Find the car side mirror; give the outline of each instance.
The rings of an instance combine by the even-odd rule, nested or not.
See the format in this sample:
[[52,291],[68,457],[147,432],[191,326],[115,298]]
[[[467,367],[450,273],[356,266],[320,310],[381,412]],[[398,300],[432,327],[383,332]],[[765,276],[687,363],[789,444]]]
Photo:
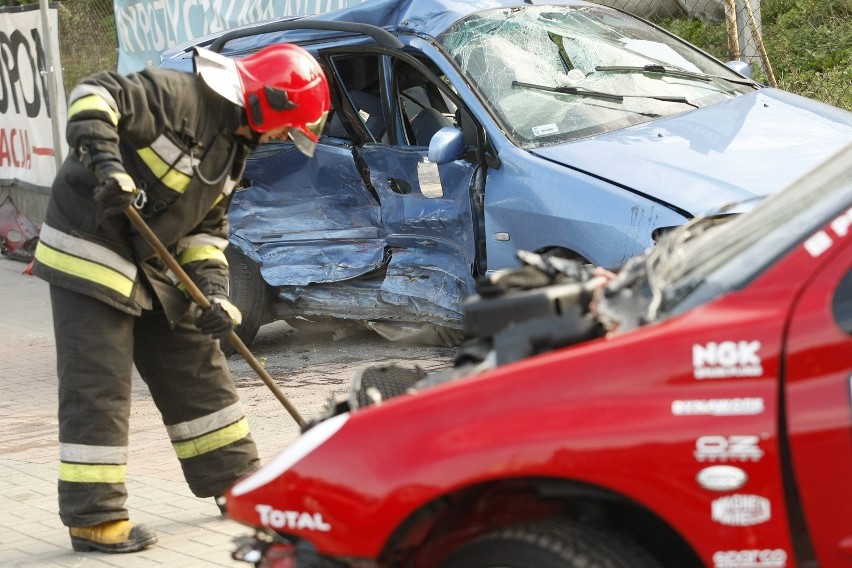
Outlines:
[[442,128],[435,133],[429,144],[428,155],[429,161],[438,165],[442,165],[459,159],[464,153],[466,149],[463,132],[457,128],[448,126]]
[[751,73],[751,69],[748,63],[742,61],[736,60],[731,60],[724,64],[732,70],[749,79],[752,79]]

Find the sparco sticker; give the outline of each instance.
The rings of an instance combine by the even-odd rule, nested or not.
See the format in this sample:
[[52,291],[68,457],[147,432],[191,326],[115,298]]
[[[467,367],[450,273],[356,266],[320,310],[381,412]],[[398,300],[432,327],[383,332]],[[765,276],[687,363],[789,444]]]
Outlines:
[[787,554],[785,550],[781,549],[750,549],[745,550],[717,551],[713,556],[714,568],[785,568],[787,564]]
[[741,494],[735,494],[714,500],[711,505],[711,517],[713,521],[729,526],[752,526],[768,521],[771,517],[770,502],[767,498],[755,495]]
[[678,416],[701,415],[723,416],[742,415],[754,415],[761,414],[764,410],[764,399],[759,397],[748,397],[744,398],[716,399],[674,400],[671,406],[672,414]]
[[757,353],[761,346],[760,341],[733,341],[711,342],[701,345],[695,343],[692,347],[692,355],[695,379],[719,379],[735,377],[757,377],[763,374],[762,362],[760,357]]
[[287,510],[278,510],[269,505],[259,504],[254,508],[260,514],[260,520],[263,525],[276,529],[288,528],[289,529],[327,532],[331,530],[332,526],[324,521],[321,514],[317,512],[313,513]]
[[733,435],[729,436],[713,435],[699,437],[696,441],[694,455],[699,462],[723,463],[730,462],[744,462],[748,461],[757,462],[763,457],[764,452],[759,446],[759,437],[752,435]]

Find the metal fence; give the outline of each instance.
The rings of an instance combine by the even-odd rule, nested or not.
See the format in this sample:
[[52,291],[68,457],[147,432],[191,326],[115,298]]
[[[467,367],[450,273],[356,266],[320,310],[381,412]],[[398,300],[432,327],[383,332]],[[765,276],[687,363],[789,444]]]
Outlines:
[[90,74],[102,70],[116,70],[118,60],[118,45],[112,0],[65,0],[59,4],[59,34],[62,68],[66,94],[70,92],[79,81]]
[[[725,61],[736,59],[750,63],[754,77],[761,82],[847,109],[852,111],[852,0],[692,0],[597,0],[601,3],[621,8],[658,24]],[[117,68],[117,40],[112,0],[63,0],[60,6],[60,37],[65,85],[67,93],[84,76],[97,70]]]

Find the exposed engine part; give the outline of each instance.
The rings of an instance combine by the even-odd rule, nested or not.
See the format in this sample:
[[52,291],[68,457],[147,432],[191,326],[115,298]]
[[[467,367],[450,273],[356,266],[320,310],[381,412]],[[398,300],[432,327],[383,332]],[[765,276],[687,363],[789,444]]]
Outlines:
[[320,421],[340,413],[382,403],[390,398],[424,389],[534,355],[602,336],[605,331],[589,308],[594,291],[606,281],[595,274],[592,267],[575,261],[521,251],[518,255],[524,264],[519,268],[502,272],[477,283],[477,293],[463,302],[466,332],[470,338],[462,344],[451,368],[428,374],[418,367],[406,367],[396,363],[371,365],[358,370],[352,380],[347,401],[330,400]]

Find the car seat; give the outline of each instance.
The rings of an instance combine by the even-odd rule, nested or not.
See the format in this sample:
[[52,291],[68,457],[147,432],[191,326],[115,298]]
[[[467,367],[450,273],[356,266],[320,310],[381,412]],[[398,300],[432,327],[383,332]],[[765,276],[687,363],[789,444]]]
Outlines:
[[[381,140],[385,133],[386,129],[380,97],[363,91],[350,91],[349,96],[356,111],[361,117],[365,124],[367,129],[376,141]],[[345,138],[350,137],[343,125],[339,109],[333,109],[329,122],[324,131],[326,135]]]
[[453,126],[452,120],[447,117],[436,109],[429,107],[424,107],[411,121],[411,125],[417,146],[428,146],[431,139],[435,133],[442,128],[448,126]]
[[361,117],[365,124],[367,129],[376,141],[381,140],[386,130],[386,126],[380,97],[376,95],[362,91],[351,91],[349,95],[354,107]]

